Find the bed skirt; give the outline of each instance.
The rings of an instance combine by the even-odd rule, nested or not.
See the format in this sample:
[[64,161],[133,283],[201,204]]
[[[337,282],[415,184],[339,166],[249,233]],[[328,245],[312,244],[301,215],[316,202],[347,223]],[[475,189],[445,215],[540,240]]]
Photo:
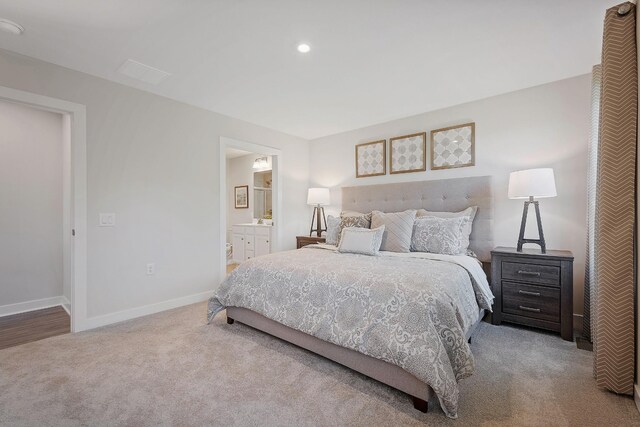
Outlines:
[[[227,307],[227,318],[232,319],[308,350],[406,393],[415,398],[428,402],[435,394],[431,387],[403,369],[397,366],[344,347],[325,341],[276,322],[248,309],[237,307]],[[480,310],[479,318],[467,334],[467,339],[470,339],[482,318],[485,310]]]

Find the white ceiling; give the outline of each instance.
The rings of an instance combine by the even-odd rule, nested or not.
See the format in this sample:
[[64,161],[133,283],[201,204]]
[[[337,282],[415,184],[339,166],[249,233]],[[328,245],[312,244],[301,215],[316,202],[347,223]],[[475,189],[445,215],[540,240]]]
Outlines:
[[[0,0],[0,17],[20,22],[27,30],[20,38],[0,32],[0,47],[305,138],[315,138],[590,72],[591,66],[599,61],[604,10],[620,0],[315,0],[107,0]],[[170,77],[156,86],[115,73],[128,58],[171,73]],[[295,48],[301,41],[311,45],[311,53],[301,55]]]

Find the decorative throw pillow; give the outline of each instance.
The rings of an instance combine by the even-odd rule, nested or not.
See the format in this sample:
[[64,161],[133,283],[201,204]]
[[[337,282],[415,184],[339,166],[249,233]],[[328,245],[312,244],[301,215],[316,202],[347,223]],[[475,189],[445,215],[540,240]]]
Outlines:
[[369,229],[371,224],[371,213],[367,214],[358,213],[352,212],[347,213],[349,214],[343,212],[341,215],[340,220],[339,232],[337,244],[339,244],[342,235],[342,231],[344,228],[351,227],[364,228]]
[[371,229],[384,225],[385,229],[380,250],[385,251],[405,253],[410,252],[413,227],[416,216],[416,210],[407,210],[403,212],[391,213],[385,213],[378,211],[372,211]]
[[424,209],[419,209],[417,212],[417,217],[430,216],[434,216],[442,218],[448,218],[465,216],[469,216],[472,222],[477,212],[478,208],[477,206],[472,206],[458,212],[442,212],[428,211]]
[[340,231],[340,225],[341,219],[331,215],[327,215],[327,220],[326,243],[332,245],[337,245]]
[[385,227],[384,225],[374,229],[370,229],[359,227],[347,227],[342,230],[340,242],[337,250],[342,253],[351,253],[367,255],[377,255],[380,249]]
[[468,216],[464,216],[448,218],[441,218],[433,216],[426,216],[415,219],[414,228],[411,246],[411,250],[417,252],[426,252],[450,255],[465,255],[469,244],[468,224],[470,220]]
[[478,208],[477,206],[471,206],[464,210],[459,212],[436,212],[428,211],[424,209],[419,209],[417,212],[417,218],[428,216],[443,218],[469,217],[468,230],[467,230],[469,235],[472,233],[473,222],[477,212]]

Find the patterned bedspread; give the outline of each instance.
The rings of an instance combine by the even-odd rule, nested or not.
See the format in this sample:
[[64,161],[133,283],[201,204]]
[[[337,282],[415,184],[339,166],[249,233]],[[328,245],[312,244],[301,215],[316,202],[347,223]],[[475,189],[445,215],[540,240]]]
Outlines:
[[476,261],[468,257],[432,256],[421,254],[421,258],[410,256],[369,256],[340,253],[317,246],[311,246],[300,250],[281,252],[255,258],[242,263],[226,279],[209,302],[208,321],[227,306],[247,308],[285,325],[324,340],[400,366],[433,388],[445,413],[454,419],[457,415],[459,394],[458,382],[474,372],[474,359],[464,335],[478,318],[479,307],[490,309],[493,298],[485,277],[471,267]]

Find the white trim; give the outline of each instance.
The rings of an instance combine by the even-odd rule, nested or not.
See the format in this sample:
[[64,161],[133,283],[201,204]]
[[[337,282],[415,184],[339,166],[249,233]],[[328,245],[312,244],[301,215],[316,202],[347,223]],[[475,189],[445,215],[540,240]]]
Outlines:
[[638,384],[634,384],[634,401],[637,409],[640,413],[640,390]]
[[273,189],[272,193],[276,199],[272,203],[274,223],[272,231],[272,251],[277,252],[280,248],[282,240],[283,227],[279,224],[285,224],[285,213],[282,207],[282,150],[267,146],[234,139],[221,136],[219,147],[219,214],[220,258],[219,262],[220,282],[226,277],[226,246],[227,224],[227,196],[226,163],[226,148],[235,148],[255,153],[272,156],[272,185]]
[[64,306],[65,300],[68,304],[68,300],[62,296],[57,296],[55,297],[45,298],[0,306],[0,317],[23,313],[57,306]]
[[72,253],[73,244],[71,211],[72,207],[71,199],[72,197],[71,149],[71,116],[64,113],[63,118],[63,197],[63,228],[62,233],[63,257],[63,284],[62,295],[66,298],[68,305],[64,308],[70,313],[70,301],[72,297],[73,272]]
[[[144,316],[183,306],[192,304],[208,300],[213,294],[212,290],[200,293],[190,295],[143,306],[133,308],[121,311],[88,318],[84,323],[85,329],[91,329]],[[203,319],[205,314],[203,312]]]
[[61,304],[62,308],[66,311],[69,316],[71,316],[71,304],[70,302],[65,295],[63,295],[59,298],[61,298]]
[[71,228],[75,229],[75,236],[72,240],[70,251],[71,279],[71,330],[75,332],[85,329],[84,324],[86,319],[87,301],[86,295],[87,279],[87,175],[86,106],[37,94],[0,86],[0,100],[21,104],[40,109],[64,114],[70,116],[71,162],[71,171],[69,195],[70,199],[64,201],[69,204],[70,212]]

